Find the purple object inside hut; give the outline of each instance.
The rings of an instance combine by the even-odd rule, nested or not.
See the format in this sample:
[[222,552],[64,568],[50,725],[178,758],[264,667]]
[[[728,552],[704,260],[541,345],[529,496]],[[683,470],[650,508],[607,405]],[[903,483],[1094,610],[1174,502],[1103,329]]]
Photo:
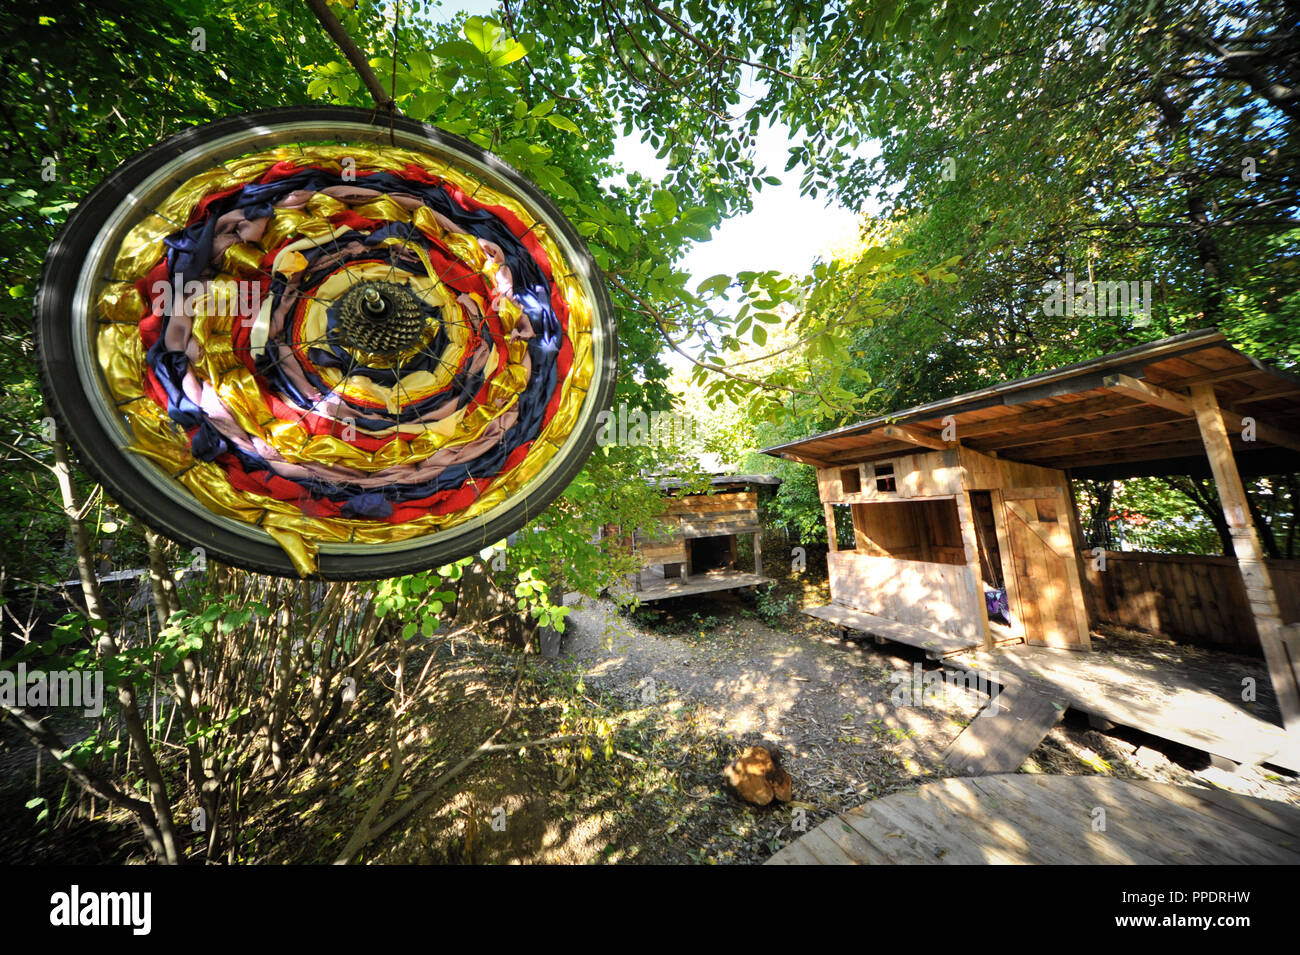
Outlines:
[[1009,606],[1005,589],[985,589],[986,608],[990,618],[999,617],[1006,623],[1010,625]]

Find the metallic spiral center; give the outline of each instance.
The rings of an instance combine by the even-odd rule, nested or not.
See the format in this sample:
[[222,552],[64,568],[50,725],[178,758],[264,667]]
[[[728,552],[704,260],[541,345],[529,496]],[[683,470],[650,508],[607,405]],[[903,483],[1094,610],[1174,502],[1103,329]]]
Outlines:
[[354,284],[340,297],[337,306],[340,322],[341,343],[352,350],[378,356],[391,357],[398,355],[418,344],[423,334],[426,320],[426,306],[406,285],[382,281],[363,280]]

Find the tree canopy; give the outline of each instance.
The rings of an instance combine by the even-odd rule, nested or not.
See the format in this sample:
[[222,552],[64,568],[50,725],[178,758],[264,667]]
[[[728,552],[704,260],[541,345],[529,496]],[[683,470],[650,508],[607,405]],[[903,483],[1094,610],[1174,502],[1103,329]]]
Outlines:
[[[1216,324],[1244,351],[1291,366],[1300,360],[1296,111],[1300,108],[1300,36],[1294,4],[1277,0],[985,0],[563,0],[503,0],[490,17],[450,13],[434,0],[351,0],[329,4],[402,114],[463,136],[503,157],[550,195],[589,243],[619,316],[619,405],[690,414],[725,461],[782,474],[778,518],[808,540],[822,531],[812,470],[755,456],[760,448],[879,412],[947,396],[1197,327]],[[471,563],[493,579],[508,615],[563,627],[565,588],[596,594],[629,571],[632,559],[605,525],[652,529],[663,502],[646,478],[683,464],[672,448],[625,444],[600,447],[563,497],[498,557],[492,541],[477,558],[409,577],[311,594],[291,583],[220,571],[189,597],[162,583],[170,554],[50,446],[33,361],[29,314],[46,250],[74,206],[120,162],[186,126],[257,108],[319,102],[381,108],[305,2],[165,0],[11,0],[1,12],[5,170],[0,176],[0,449],[8,476],[0,496],[0,597],[45,602],[80,560],[155,571],[158,631],[132,645],[114,643],[95,599],[54,628],[53,653],[76,647],[78,666],[107,658],[138,752],[152,751],[135,699],[155,688],[189,706],[186,678],[209,673],[200,706],[184,712],[184,793],[214,810],[251,770],[284,774],[319,756],[340,709],[323,702],[345,673],[341,660],[365,659],[379,684],[406,663],[405,648],[449,630],[452,603]],[[700,277],[687,270],[686,254],[788,177],[810,198],[830,198],[863,217],[857,242],[825,252],[806,274],[757,269]],[[1187,547],[1222,539],[1207,485],[1182,480],[1086,490],[1100,526],[1115,512],[1176,519]],[[145,762],[142,779],[82,783],[137,814],[157,853],[174,861],[166,772]],[[1297,486],[1291,477],[1256,484],[1252,501],[1272,554],[1294,554]],[[1062,284],[1124,287],[1097,306],[1067,314],[1049,299]],[[616,146],[627,137],[649,145],[668,170],[659,180],[621,168]],[[754,154],[764,129],[790,136],[784,168],[760,168]],[[81,743],[78,766],[102,765],[118,744],[105,735]],[[392,725],[411,719],[399,680]],[[277,747],[298,732],[296,764]],[[277,651],[294,666],[261,673]]]

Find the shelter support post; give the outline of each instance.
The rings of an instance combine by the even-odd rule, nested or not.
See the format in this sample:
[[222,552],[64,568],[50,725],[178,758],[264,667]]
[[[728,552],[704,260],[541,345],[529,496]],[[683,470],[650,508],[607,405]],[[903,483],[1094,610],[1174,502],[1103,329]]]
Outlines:
[[1252,522],[1245,490],[1233,455],[1224,420],[1212,385],[1202,384],[1192,387],[1192,403],[1231,536],[1236,557],[1285,727],[1291,733],[1300,733],[1300,659],[1293,655],[1282,620],[1278,602],[1261,545]]
[[1090,559],[1090,553],[1086,548],[1078,512],[1077,498],[1072,479],[1067,471],[1066,478],[1065,495],[1066,511],[1069,521],[1069,528],[1075,551],[1075,563],[1080,584],[1086,621],[1085,625],[1090,633],[1096,624],[1098,617],[1095,601],[1096,597],[1088,583],[1085,562]]
[[966,565],[973,579],[975,590],[979,597],[979,619],[980,631],[984,648],[991,650],[994,646],[989,623],[979,556],[979,551],[974,518],[974,511],[969,492],[963,491],[955,496]]

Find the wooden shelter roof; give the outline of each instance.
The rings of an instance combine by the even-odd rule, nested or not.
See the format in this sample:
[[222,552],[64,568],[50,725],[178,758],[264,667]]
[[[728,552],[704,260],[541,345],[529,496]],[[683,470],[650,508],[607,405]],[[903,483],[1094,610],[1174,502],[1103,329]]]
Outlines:
[[[1243,477],[1300,471],[1300,378],[1235,350],[1217,329],[1201,329],[955,397],[910,408],[764,450],[768,454],[822,467],[879,460],[927,449],[944,449],[950,445],[942,439],[945,417],[952,416],[959,444],[1013,460],[1068,470],[1077,477],[1118,478],[1165,474],[1208,474],[1205,451],[1195,417],[1189,412],[1189,389],[1196,385],[1212,385],[1224,415]],[[1241,417],[1255,419],[1255,441],[1243,440]]]
[[[723,474],[711,476],[710,483],[713,488],[723,490],[729,490],[780,486],[782,479],[770,474],[759,474],[737,474],[733,475]],[[662,490],[675,490],[683,486],[683,482],[677,479],[668,479],[657,482],[657,487]]]

